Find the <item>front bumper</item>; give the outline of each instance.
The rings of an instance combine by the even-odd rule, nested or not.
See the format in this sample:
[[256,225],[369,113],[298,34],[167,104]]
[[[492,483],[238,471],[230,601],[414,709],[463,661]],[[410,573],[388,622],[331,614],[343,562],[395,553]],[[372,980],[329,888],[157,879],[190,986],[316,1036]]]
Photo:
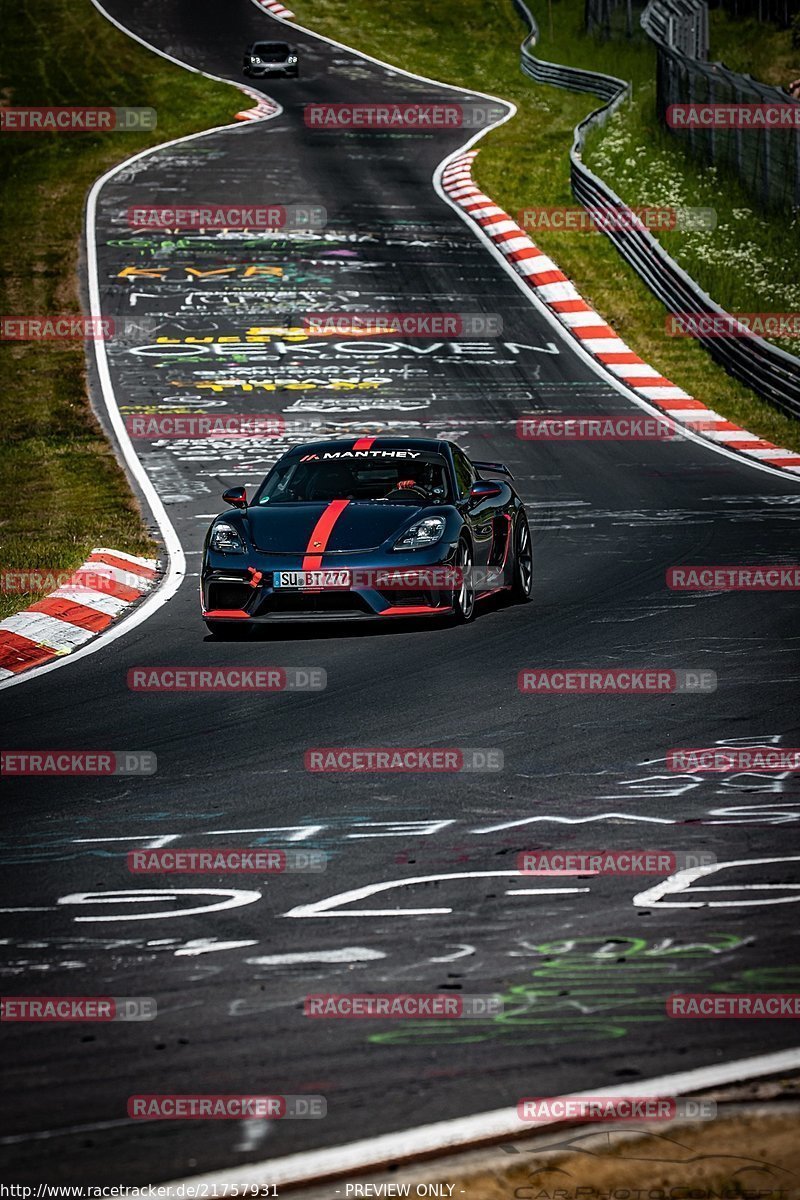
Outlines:
[[262,64],[251,64],[245,65],[243,69],[244,74],[252,78],[261,78],[273,76],[285,76],[289,77],[298,75],[298,64],[287,64],[278,67],[272,66],[268,67]]
[[399,554],[376,561],[369,556],[328,555],[322,570],[347,569],[353,572],[354,584],[348,588],[309,588],[298,590],[273,587],[273,573],[279,570],[302,570],[302,557],[250,554],[246,556],[209,553],[204,564],[201,577],[202,616],[206,621],[263,623],[285,621],[375,620],[380,618],[445,616],[453,612],[453,588],[441,585],[450,578],[455,548],[447,544],[414,554]]

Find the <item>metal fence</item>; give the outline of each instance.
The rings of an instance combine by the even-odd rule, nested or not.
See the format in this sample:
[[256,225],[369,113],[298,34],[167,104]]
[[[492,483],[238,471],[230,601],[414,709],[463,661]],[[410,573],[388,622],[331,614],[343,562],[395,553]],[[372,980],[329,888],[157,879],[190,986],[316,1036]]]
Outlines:
[[[789,104],[800,109],[800,104],[785,92],[728,69],[722,64],[704,62],[708,48],[707,10],[702,0],[650,0],[640,21],[657,48],[656,108],[660,123],[669,129],[668,114],[671,105],[738,104]],[[763,211],[789,211],[800,207],[800,124],[795,128],[689,128],[673,130],[673,136],[681,139],[692,156],[734,174]]]
[[[533,51],[538,35],[538,25],[524,0],[512,0],[531,30],[521,49],[522,70],[537,82],[598,95],[604,104],[576,126],[570,156],[572,193],[586,207],[621,211],[626,218],[615,223],[623,228],[604,228],[603,232],[671,314],[699,313],[728,316],[666,252],[655,238],[643,227],[636,228],[632,213],[617,194],[582,162],[582,151],[588,130],[601,124],[630,94],[630,84],[611,76],[546,62],[536,58]],[[800,360],[756,336],[740,337],[706,337],[700,334],[697,338],[724,369],[763,398],[792,416],[800,417]]]
[[711,7],[720,7],[737,19],[750,16],[759,22],[771,21],[784,28],[788,27],[798,11],[797,6],[797,0],[720,0]]
[[[734,173],[764,211],[792,210],[800,207],[800,127],[753,129],[692,128],[673,132],[674,136],[684,140],[690,153],[695,157]],[[763,85],[747,76],[728,71],[722,64],[694,61],[659,43],[658,52],[656,105],[659,119],[666,127],[669,107],[675,104],[701,105],[706,103],[755,104],[791,104],[800,110],[800,105],[779,89]]]
[[640,29],[639,19],[643,0],[584,0],[584,21],[587,32],[604,39],[614,36],[624,36],[630,39],[636,37]]
[[709,42],[708,6],[705,0],[650,0],[641,16],[640,23],[645,32],[658,44],[666,46],[689,58],[704,60],[708,58]]

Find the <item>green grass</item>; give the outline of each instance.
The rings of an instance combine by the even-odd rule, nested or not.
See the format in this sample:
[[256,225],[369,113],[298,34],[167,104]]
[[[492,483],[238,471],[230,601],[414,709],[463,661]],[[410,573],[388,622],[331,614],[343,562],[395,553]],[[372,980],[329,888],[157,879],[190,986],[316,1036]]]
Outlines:
[[[105,20],[87,0],[1,0],[4,35],[0,56],[0,85],[4,101],[12,105],[51,105],[152,106],[158,110],[158,129],[145,133],[5,133],[0,136],[0,257],[2,272],[0,310],[5,316],[79,313],[77,266],[85,196],[94,179],[115,164],[147,146],[218,124],[227,124],[247,102],[235,88],[210,82],[172,65],[131,40]],[[4,387],[0,396],[0,489],[4,499],[0,524],[0,570],[49,567],[69,569],[80,564],[94,545],[104,545],[138,554],[153,554],[156,548],[120,467],[92,412],[87,398],[83,342],[0,342]],[[0,597],[0,617],[31,602],[33,595]]]
[[800,47],[792,47],[792,34],[790,29],[780,29],[775,25],[750,18],[735,20],[722,9],[710,12],[710,60],[722,62],[733,71],[750,74],[756,79],[778,87],[784,87],[790,82],[800,77]]
[[[375,20],[374,0],[296,0],[292,7],[302,23],[390,62],[443,81],[496,94],[517,103],[518,116],[482,140],[474,174],[482,188],[514,216],[524,207],[575,205],[569,186],[569,149],[574,125],[598,104],[593,98],[536,84],[520,73],[519,48],[525,29],[509,0],[460,0],[457,7],[434,0],[407,0],[381,9],[381,22]],[[666,337],[664,309],[602,235],[539,230],[535,240],[573,280],[580,291],[642,357],[678,385],[733,420],[776,444],[800,450],[800,425],[732,379],[691,339]],[[646,176],[650,154],[672,153],[669,178],[678,175],[689,204],[705,206],[705,192],[694,195],[692,188],[708,173],[691,165],[677,145],[655,141],[659,133],[647,119],[646,94],[655,73],[655,51],[643,36],[601,43],[583,35],[583,0],[552,0],[554,38],[549,37],[548,9],[544,0],[534,0],[534,10],[543,33],[538,52],[543,58],[601,70],[634,81],[634,102],[591,146],[591,155],[603,153],[604,137],[613,141],[632,119],[637,132],[636,151]],[[779,246],[785,248],[777,263],[787,298],[797,274],[798,232],[773,221],[765,231],[752,217],[744,221],[751,239],[764,239],[763,254],[773,260]],[[800,303],[777,304],[772,290],[769,303],[757,304],[756,278],[737,263],[733,267],[709,263],[736,291],[738,311],[796,311]],[[715,182],[712,195],[723,227],[734,207],[748,205],[726,182],[724,196]],[[674,234],[668,248],[677,253],[675,242],[683,238],[683,252],[691,246],[686,234]],[[623,199],[632,204],[650,202],[622,189]],[[699,262],[706,252],[698,245],[694,255]],[[728,246],[728,230],[719,233]]]
[[[734,178],[689,158],[675,137],[665,132],[655,116],[655,50],[641,32],[631,42],[614,40],[603,43],[582,34],[583,0],[558,0],[554,39],[545,34],[538,48],[541,57],[582,67],[593,67],[632,81],[632,103],[623,106],[607,124],[589,135],[583,160],[631,205],[714,208],[718,220],[715,230],[665,231],[658,236],[667,251],[722,307],[731,312],[794,312],[800,310],[800,287],[796,266],[800,253],[800,221],[797,216],[760,216],[752,199]],[[734,22],[723,12],[713,12],[711,26],[714,53],[726,61],[735,60],[737,69],[756,71],[769,55],[786,57],[790,51],[790,33],[752,22]],[[791,353],[800,353],[800,339],[775,342]],[[736,31],[749,38],[749,50],[744,50]]]

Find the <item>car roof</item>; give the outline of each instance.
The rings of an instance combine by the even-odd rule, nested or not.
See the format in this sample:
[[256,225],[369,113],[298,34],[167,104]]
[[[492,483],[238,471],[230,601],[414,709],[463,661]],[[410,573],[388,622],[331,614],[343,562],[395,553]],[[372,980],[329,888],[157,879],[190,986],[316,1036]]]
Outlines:
[[[390,437],[340,438],[307,443],[293,447],[287,453],[285,457],[322,451],[364,449],[380,450],[385,449],[409,449],[446,456],[448,443],[442,439]],[[369,441],[369,446],[364,445]]]

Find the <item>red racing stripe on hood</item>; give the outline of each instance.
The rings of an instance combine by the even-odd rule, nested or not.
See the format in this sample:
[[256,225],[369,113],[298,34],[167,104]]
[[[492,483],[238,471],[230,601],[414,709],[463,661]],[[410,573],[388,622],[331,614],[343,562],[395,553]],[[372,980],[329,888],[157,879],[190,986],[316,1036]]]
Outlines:
[[302,570],[315,570],[320,568],[322,563],[322,557],[335,525],[344,510],[350,502],[349,500],[335,500],[330,502],[319,518],[309,538],[302,564]]

